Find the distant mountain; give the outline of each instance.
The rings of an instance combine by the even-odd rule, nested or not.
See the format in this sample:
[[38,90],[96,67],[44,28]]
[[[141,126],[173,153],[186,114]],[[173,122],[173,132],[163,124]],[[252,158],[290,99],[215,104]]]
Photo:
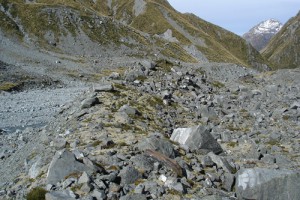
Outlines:
[[290,19],[276,35],[272,39],[265,49],[262,50],[262,55],[266,58],[277,68],[293,68],[300,67],[300,11],[296,16]]
[[240,37],[222,28],[205,21],[191,14],[183,14],[178,12],[165,0],[122,0],[118,1],[104,0],[91,1],[73,0],[63,0],[49,1],[43,0],[25,1],[5,0],[0,3],[0,28],[10,37],[14,35],[23,41],[30,41],[47,50],[74,55],[74,54],[96,56],[101,52],[102,55],[110,49],[114,52],[113,56],[120,55],[125,55],[133,57],[154,58],[160,57],[186,62],[221,62],[232,63],[262,69],[267,69],[266,62],[260,54]]
[[245,33],[243,36],[244,39],[250,43],[253,47],[259,51],[263,49],[269,42],[273,36],[277,34],[279,32],[283,25],[278,21],[274,19],[270,19],[260,23],[249,30],[249,32]]

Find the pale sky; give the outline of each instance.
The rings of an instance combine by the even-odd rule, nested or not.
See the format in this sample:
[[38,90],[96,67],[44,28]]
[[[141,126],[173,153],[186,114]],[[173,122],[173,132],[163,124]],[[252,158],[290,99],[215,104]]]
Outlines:
[[204,1],[198,0],[168,0],[171,5],[177,10],[183,13],[192,13],[203,19],[212,23],[218,25],[239,35],[243,34],[262,21],[273,18],[278,20],[282,23],[285,23],[289,19],[297,14],[300,9],[300,0],[208,0]]

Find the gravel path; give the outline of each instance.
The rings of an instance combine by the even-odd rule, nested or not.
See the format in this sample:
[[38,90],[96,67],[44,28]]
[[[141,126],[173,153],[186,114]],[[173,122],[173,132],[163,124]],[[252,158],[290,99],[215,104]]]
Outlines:
[[81,88],[70,88],[48,89],[33,90],[16,93],[0,93],[0,129],[5,130],[5,132],[13,132],[17,129],[23,129],[29,126],[33,127],[37,127],[42,126],[54,118],[55,113],[65,104],[73,100],[83,91],[87,89],[83,87]]

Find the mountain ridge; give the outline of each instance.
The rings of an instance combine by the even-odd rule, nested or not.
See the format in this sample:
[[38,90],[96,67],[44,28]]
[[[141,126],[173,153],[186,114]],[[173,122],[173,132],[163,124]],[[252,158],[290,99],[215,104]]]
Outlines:
[[272,63],[277,69],[284,68],[293,68],[300,67],[300,14],[300,10],[297,15],[288,20],[288,21],[283,27],[272,39],[269,43],[262,51],[262,55]]
[[259,51],[263,49],[268,44],[272,37],[278,33],[282,27],[283,25],[277,20],[273,19],[269,19],[261,22],[257,25],[252,28],[246,33],[242,36],[246,41],[250,43],[253,47]]
[[[65,41],[76,37],[75,42],[80,39],[81,34],[85,35],[91,40],[101,44],[117,46],[124,45],[132,49],[132,47],[139,48],[142,55],[149,51],[153,59],[157,54],[186,62],[199,62],[205,57],[212,62],[229,62],[246,66],[251,66],[260,69],[267,69],[267,62],[256,52],[244,42],[241,38],[234,34],[209,23],[197,17],[179,13],[166,1],[132,1],[97,1],[96,3],[85,1],[60,1],[48,2],[41,0],[34,1],[26,4],[21,1],[14,2],[6,0],[2,5],[2,11],[1,15],[6,15],[19,21],[11,27],[5,27],[11,32],[16,31],[22,35],[21,31],[14,30],[13,26],[23,27],[24,31],[32,40],[36,40],[43,48],[54,50],[64,51],[68,48],[54,48],[49,43],[58,45],[69,42]],[[152,37],[155,35],[161,35],[168,32],[180,42],[168,41],[160,37]],[[32,12],[31,16],[27,16],[21,11],[26,9]],[[220,35],[218,41],[216,36],[217,32]],[[232,43],[239,44],[232,48]],[[77,52],[70,48],[70,52]],[[223,37],[227,40],[219,39]],[[158,51],[153,54],[153,50]],[[102,22],[103,26],[98,25]],[[204,30],[201,26],[206,27]],[[45,28],[44,24],[48,24]],[[151,46],[155,46],[154,50]],[[191,52],[195,52],[194,56]]]

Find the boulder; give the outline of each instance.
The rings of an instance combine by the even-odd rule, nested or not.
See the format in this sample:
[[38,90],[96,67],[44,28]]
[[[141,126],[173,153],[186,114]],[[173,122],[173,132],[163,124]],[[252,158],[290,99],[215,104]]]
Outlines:
[[46,200],[74,200],[76,199],[76,195],[71,191],[69,190],[65,190],[63,191],[53,191],[49,193],[46,194],[45,197]]
[[90,172],[92,171],[85,165],[77,161],[74,154],[64,149],[64,150],[56,152],[56,153],[52,160],[48,169],[47,178],[47,183],[50,184],[55,184],[60,181],[64,179],[65,179],[65,177],[73,173],[81,173],[85,171]]
[[110,92],[114,90],[114,88],[111,84],[108,84],[104,85],[98,85],[94,86],[94,92]]
[[236,190],[238,199],[296,199],[300,199],[300,173],[298,172],[287,170],[280,170],[260,168],[254,168],[252,169],[243,169],[238,172],[236,184]]
[[131,184],[135,182],[137,180],[143,177],[141,175],[134,167],[129,166],[124,168],[120,171],[119,175],[121,178],[121,184],[125,185],[126,184]]
[[30,178],[35,179],[40,173],[42,164],[42,160],[41,157],[38,157],[38,158],[32,165],[29,170],[28,175]]
[[90,97],[92,98],[88,98],[82,101],[81,103],[81,107],[82,109],[89,108],[90,108],[96,105],[96,104],[100,104],[100,102],[98,98],[96,97]]
[[211,152],[207,154],[211,159],[219,168],[223,168],[226,171],[232,174],[234,174],[236,172],[235,168],[230,165],[226,158],[216,155],[213,153]]
[[174,130],[171,137],[171,140],[189,148],[190,150],[195,151],[193,150],[203,149],[211,151],[215,153],[216,154],[221,153],[223,150],[220,145],[213,137],[208,129],[203,126],[194,126],[196,127],[184,128],[179,128]]
[[130,106],[126,104],[122,106],[119,110],[119,112],[123,112],[127,114],[128,115],[133,115],[138,114],[138,111],[134,108],[133,108]]
[[167,140],[168,139],[161,138],[154,136],[150,136],[152,137],[147,138],[139,143],[138,146],[139,150],[144,151],[148,149],[157,151],[161,153],[170,158],[175,158],[175,151],[174,151],[172,143]]

